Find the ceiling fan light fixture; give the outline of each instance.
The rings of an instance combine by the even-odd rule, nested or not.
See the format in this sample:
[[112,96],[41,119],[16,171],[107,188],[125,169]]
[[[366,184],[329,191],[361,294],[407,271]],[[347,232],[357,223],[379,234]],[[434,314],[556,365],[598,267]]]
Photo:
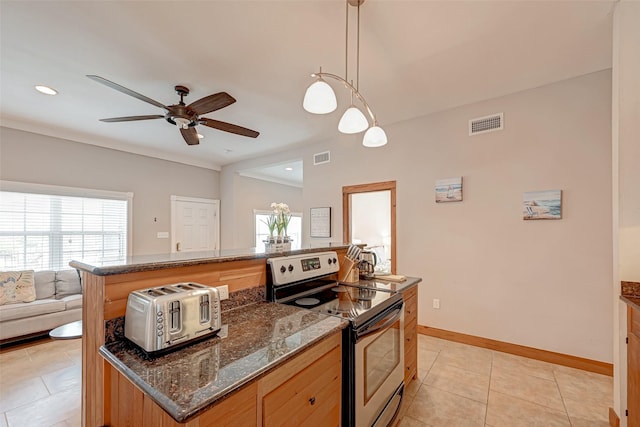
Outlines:
[[173,120],[179,128],[186,129],[188,128],[191,122],[189,119],[187,119],[179,117],[172,117]]
[[42,85],[37,85],[33,87],[39,92],[48,95],[57,95],[58,93],[58,91],[50,87]]
[[363,146],[372,148],[375,147],[379,147],[383,146],[387,144],[387,138],[386,134],[382,128],[376,125],[375,125],[368,129],[364,136],[363,141]]
[[366,118],[360,109],[359,109],[352,104],[343,114],[338,125],[338,129],[341,133],[350,134],[360,133],[368,128],[369,124]]
[[337,102],[335,94],[331,86],[320,77],[311,85],[310,85],[305,94],[303,102],[303,108],[307,111],[314,114],[327,114],[333,112],[337,107]]

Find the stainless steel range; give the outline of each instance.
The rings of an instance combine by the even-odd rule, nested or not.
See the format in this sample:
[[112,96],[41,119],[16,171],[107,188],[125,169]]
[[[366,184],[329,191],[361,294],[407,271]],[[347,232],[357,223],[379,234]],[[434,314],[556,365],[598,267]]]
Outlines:
[[293,305],[350,320],[350,326],[343,331],[343,375],[342,426],[387,426],[395,419],[403,397],[404,331],[403,301],[401,295],[393,291],[383,290],[350,284],[338,283],[336,273],[340,270],[337,252],[320,252],[267,259],[268,275],[267,296],[270,301]]

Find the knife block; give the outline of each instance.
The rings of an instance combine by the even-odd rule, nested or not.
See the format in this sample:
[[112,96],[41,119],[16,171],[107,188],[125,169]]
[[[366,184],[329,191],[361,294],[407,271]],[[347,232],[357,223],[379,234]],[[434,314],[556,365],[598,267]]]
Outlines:
[[346,283],[353,283],[358,281],[359,279],[358,269],[354,267],[356,265],[355,261],[345,257],[341,262],[339,271],[338,276],[338,281]]

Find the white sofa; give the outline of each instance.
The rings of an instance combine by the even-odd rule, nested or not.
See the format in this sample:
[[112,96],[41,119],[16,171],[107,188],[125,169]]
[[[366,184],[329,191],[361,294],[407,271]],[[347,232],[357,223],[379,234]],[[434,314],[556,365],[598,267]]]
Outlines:
[[45,332],[67,323],[82,319],[82,290],[79,272],[75,270],[62,270],[60,271],[36,271],[34,277],[36,300],[32,302],[0,305],[0,342],[8,342]]

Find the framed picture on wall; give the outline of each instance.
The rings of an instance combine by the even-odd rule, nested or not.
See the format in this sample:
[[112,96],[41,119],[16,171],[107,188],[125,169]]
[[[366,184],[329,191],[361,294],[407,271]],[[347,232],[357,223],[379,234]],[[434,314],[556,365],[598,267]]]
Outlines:
[[436,180],[435,187],[435,199],[436,203],[457,202],[462,201],[462,177],[456,177],[454,178],[442,179]]
[[327,238],[331,237],[331,207],[319,207],[317,208],[310,208],[310,237],[315,238]]
[[523,207],[522,211],[524,220],[555,219],[562,219],[562,190],[546,190],[544,191],[535,191],[523,193]]

